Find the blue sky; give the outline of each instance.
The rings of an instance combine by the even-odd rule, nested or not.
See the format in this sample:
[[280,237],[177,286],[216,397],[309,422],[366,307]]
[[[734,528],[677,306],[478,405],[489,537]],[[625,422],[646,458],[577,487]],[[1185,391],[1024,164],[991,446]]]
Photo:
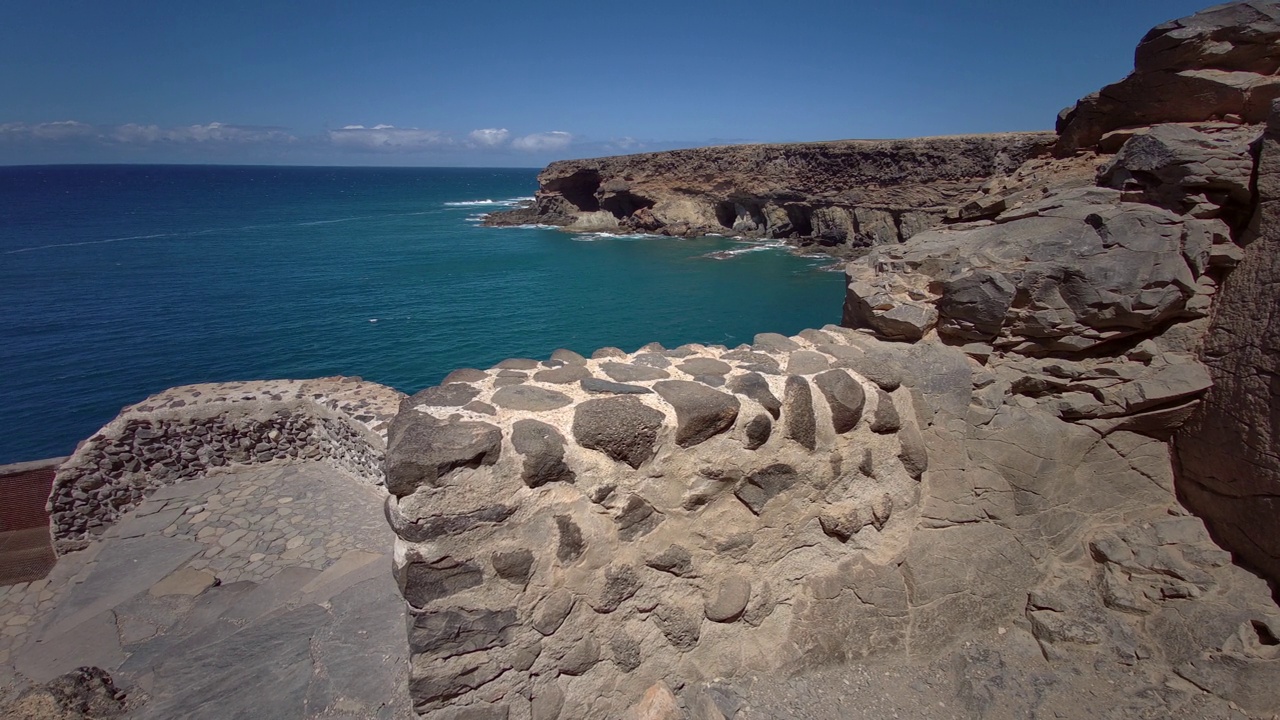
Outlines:
[[307,2],[18,0],[7,7],[0,28],[0,164],[84,162],[147,162],[536,167],[555,159],[713,144],[894,137],[1051,128],[1058,110],[1131,70],[1133,47],[1150,26],[1196,11],[1210,3],[1167,0],[808,2],[653,0],[644,3],[459,1]]

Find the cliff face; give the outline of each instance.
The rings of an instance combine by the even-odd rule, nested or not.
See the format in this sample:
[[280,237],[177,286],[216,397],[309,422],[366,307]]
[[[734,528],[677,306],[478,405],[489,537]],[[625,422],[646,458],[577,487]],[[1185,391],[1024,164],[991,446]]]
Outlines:
[[1256,184],[1259,198],[1256,214],[1242,237],[1243,253],[1239,266],[1227,277],[1215,305],[1212,322],[1204,344],[1203,359],[1214,382],[1201,409],[1180,432],[1176,444],[1181,467],[1181,492],[1187,504],[1210,520],[1211,526],[1228,546],[1272,580],[1280,582],[1280,534],[1275,530],[1280,513],[1280,310],[1276,289],[1280,286],[1280,109],[1274,112],[1261,147]]
[[498,225],[542,223],[583,231],[648,232],[684,237],[715,233],[790,240],[799,245],[816,245],[840,251],[899,241],[939,222],[953,206],[979,189],[991,177],[1010,173],[1054,141],[1052,133],[1006,133],[883,141],[858,141],[713,147],[552,163],[539,177],[540,186],[534,207],[492,215],[488,222]]

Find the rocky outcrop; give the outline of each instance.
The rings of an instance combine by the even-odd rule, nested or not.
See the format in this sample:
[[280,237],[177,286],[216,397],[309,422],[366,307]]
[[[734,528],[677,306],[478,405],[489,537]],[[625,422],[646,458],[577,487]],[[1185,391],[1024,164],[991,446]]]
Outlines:
[[1054,140],[1051,133],[1004,133],[1000,134],[877,141],[854,141],[715,147],[552,163],[539,176],[539,188],[533,207],[491,215],[485,222],[498,225],[536,223],[562,226],[573,231],[643,232],[682,236],[729,234],[752,238],[778,238],[839,253],[899,241],[941,221],[953,204],[975,192],[989,177],[1010,173]]
[[[1280,193],[1275,186],[1275,118],[1264,138],[1262,98],[1269,100],[1280,64],[1280,4],[1246,2],[1217,7],[1155,28],[1138,49],[1135,73],[1120,84],[1083,100],[1061,128],[1058,150],[1090,150],[1073,159],[1097,167],[1094,183],[1049,181],[1038,188],[1020,178],[1026,167],[1007,179],[997,178],[961,208],[972,212],[946,227],[921,233],[903,245],[880,247],[849,266],[844,322],[886,338],[911,341],[935,336],[1003,369],[1030,367],[1024,358],[1059,358],[1039,363],[1062,370],[1066,359],[1094,368],[1077,380],[1120,358],[1159,358],[1136,375],[1115,375],[1058,402],[1057,415],[1098,429],[1119,423],[1149,434],[1169,433],[1194,418],[1178,435],[1182,495],[1189,505],[1204,515],[1225,545],[1274,581],[1280,581],[1280,548],[1272,530],[1278,483],[1273,391],[1267,378],[1276,365],[1271,355],[1276,223],[1271,208]],[[1170,90],[1165,81],[1230,75],[1263,93],[1231,113],[1168,106],[1205,99],[1206,95]],[[1200,399],[1211,386],[1212,405],[1198,410]],[[1043,387],[1042,380],[1023,379],[1022,389]],[[1138,409],[1142,419],[1115,420]]]
[[1220,279],[1240,257],[1239,222],[1252,206],[1253,145],[1261,131],[1255,126],[1210,127],[1164,123],[1132,135],[1113,158],[1102,158],[1095,187],[1068,187],[1026,194],[1019,188],[1007,189],[994,216],[921,233],[905,244],[878,248],[848,268],[849,283],[843,322],[893,339],[914,340],[934,332],[950,342],[979,344],[1024,355],[1093,356],[1126,342],[1158,336],[1170,325],[1205,318]]
[[1175,439],[1180,467],[1180,490],[1188,505],[1205,517],[1224,544],[1280,585],[1280,534],[1276,530],[1280,512],[1280,338],[1277,289],[1280,285],[1280,106],[1275,107],[1261,147],[1256,182],[1258,200],[1255,215],[1242,235],[1238,266],[1228,275],[1217,297],[1201,354],[1213,383],[1203,405]]
[[373,484],[382,483],[382,462],[387,429],[404,394],[383,386],[353,378],[334,377],[303,381],[288,380],[202,384],[172,388],[124,409],[115,419],[78,446],[73,454],[58,468],[48,506],[56,549],[60,552],[81,548],[86,538],[99,534],[158,488],[196,478],[216,468],[255,463],[323,460]]
[[1155,27],[1140,42],[1135,53],[1135,69],[1128,77],[1080,100],[1074,107],[1064,110],[1058,118],[1056,153],[1065,154],[1106,144],[1108,132],[1169,122],[1199,122],[1215,120],[1258,124],[1265,121],[1272,100],[1280,97],[1280,62],[1275,49],[1280,40],[1280,10],[1274,2],[1252,1],[1223,4]]

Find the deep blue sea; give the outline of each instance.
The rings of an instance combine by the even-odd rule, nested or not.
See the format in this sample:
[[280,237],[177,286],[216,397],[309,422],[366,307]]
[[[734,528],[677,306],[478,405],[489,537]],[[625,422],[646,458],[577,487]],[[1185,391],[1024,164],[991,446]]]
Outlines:
[[436,383],[455,367],[485,367],[510,356],[544,358],[559,346],[585,353],[609,344],[629,351],[654,340],[672,347],[689,342],[736,345],[765,330],[788,334],[839,320],[843,281],[828,259],[795,257],[784,250],[725,238],[686,239],[578,236],[547,228],[484,228],[477,217],[536,190],[536,170],[153,166],[0,167],[0,464],[66,454],[125,406],[172,385],[212,381],[353,374],[411,392]]

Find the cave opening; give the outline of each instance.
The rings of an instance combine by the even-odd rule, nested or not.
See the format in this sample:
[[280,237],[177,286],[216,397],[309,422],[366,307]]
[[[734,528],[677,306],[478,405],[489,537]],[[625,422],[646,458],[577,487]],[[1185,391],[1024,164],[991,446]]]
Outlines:
[[599,171],[592,169],[577,170],[568,176],[548,181],[543,191],[547,192],[558,193],[582,212],[595,212],[601,209],[599,201],[596,194],[601,184],[601,177]]
[[727,229],[732,229],[737,216],[735,203],[728,201],[717,202],[714,209],[717,221],[722,226]]
[[630,216],[639,210],[651,208],[655,205],[655,201],[627,191],[617,191],[599,202],[600,208],[609,212],[619,219]]
[[809,206],[801,204],[787,204],[784,208],[793,231],[799,237],[809,237],[813,235],[813,229]]

